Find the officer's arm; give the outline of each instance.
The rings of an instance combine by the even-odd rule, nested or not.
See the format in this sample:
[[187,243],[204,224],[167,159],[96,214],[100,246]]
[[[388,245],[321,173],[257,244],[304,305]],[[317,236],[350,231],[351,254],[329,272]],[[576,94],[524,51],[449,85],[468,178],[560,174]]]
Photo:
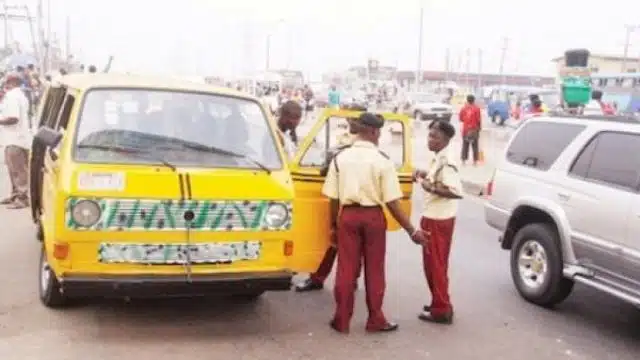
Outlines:
[[409,218],[400,207],[400,201],[403,196],[400,186],[398,175],[394,165],[390,160],[389,165],[384,167],[381,176],[382,198],[392,216],[411,237],[415,233],[416,229],[411,223]]
[[[436,182],[431,186],[430,191],[426,188],[425,190],[442,197],[452,199],[462,199],[462,187],[461,182],[458,171],[456,167],[452,165],[445,165],[441,172],[441,181]],[[428,185],[423,184],[423,188]]]

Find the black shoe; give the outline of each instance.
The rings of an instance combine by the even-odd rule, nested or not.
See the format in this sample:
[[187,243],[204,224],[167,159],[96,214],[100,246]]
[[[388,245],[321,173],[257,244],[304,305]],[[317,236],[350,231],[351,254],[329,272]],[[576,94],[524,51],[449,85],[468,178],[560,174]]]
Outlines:
[[444,324],[449,325],[453,323],[453,313],[452,313],[445,315],[433,316],[432,314],[427,312],[423,312],[417,317],[422,321],[440,324]]
[[296,285],[295,287],[295,291],[298,292],[307,292],[311,291],[322,290],[323,288],[323,283],[314,282],[311,278],[307,279],[301,283]]
[[383,332],[392,332],[398,330],[399,326],[397,323],[389,322],[383,327],[378,329],[366,329],[366,331],[370,333]]

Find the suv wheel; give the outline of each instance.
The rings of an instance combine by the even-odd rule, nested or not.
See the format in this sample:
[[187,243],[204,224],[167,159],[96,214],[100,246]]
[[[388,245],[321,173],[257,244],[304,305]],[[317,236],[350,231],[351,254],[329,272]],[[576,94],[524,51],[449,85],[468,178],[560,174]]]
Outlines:
[[522,227],[515,236],[514,243],[511,253],[511,273],[513,281],[520,295],[529,302],[546,307],[551,307],[563,301],[570,295],[574,284],[572,280],[563,277],[563,262],[558,235],[554,229],[547,224],[535,223]]

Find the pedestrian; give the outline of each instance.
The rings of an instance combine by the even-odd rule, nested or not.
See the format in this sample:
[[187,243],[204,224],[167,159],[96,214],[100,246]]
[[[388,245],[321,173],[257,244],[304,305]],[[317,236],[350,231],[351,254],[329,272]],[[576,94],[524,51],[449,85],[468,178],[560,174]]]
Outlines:
[[328,93],[328,102],[329,108],[334,109],[339,109],[340,107],[340,94],[337,90],[335,85],[331,85],[330,89]]
[[[335,260],[337,253],[337,249],[334,244],[330,244],[326,251],[320,264],[315,272],[309,275],[309,277],[294,287],[297,292],[306,292],[324,289],[324,282],[330,274],[335,262]],[[330,164],[334,157],[344,150],[350,147],[356,139],[359,130],[357,119],[349,118],[347,120],[349,128],[348,137],[341,137],[340,146],[328,156],[328,160],[325,167],[321,171],[321,175],[325,176],[328,172]],[[357,289],[357,281],[355,286]]]
[[281,106],[277,123],[278,131],[278,135],[282,145],[291,160],[295,155],[298,143],[298,139],[296,131],[302,117],[302,108],[299,103],[293,100],[289,100]]
[[602,101],[603,93],[599,90],[592,90],[592,100],[584,107],[583,111],[583,115],[615,115],[615,110],[608,104]]
[[447,324],[451,324],[453,320],[453,308],[450,301],[448,271],[451,245],[459,199],[461,199],[462,189],[461,181],[455,162],[455,157],[450,154],[449,143],[455,134],[455,130],[449,122],[435,121],[429,125],[428,145],[429,150],[435,153],[428,170],[424,171],[417,170],[413,178],[419,182],[425,192],[425,196],[420,226],[427,233],[428,242],[423,248],[423,267],[432,299],[431,304],[425,306],[418,317],[423,321]]
[[363,112],[358,119],[358,135],[352,146],[335,156],[330,164],[322,192],[329,198],[332,233],[331,238],[338,250],[338,261],[334,295],[336,303],[336,310],[330,325],[335,331],[348,334],[354,307],[354,292],[362,261],[364,262],[366,301],[369,315],[366,327],[367,332],[385,332],[397,330],[399,325],[387,320],[382,309],[385,287],[386,229],[387,225],[383,206],[386,206],[389,211],[416,243],[425,245],[426,241],[423,231],[412,226],[408,216],[401,210],[399,200],[403,197],[394,163],[380,151],[377,145],[384,119],[378,115]]
[[29,111],[29,101],[23,92],[20,87],[22,79],[20,75],[16,73],[11,73],[6,76],[5,86],[8,90],[3,99],[1,107],[2,118],[0,118],[0,132],[2,135],[2,142],[5,147],[4,153],[6,166],[9,174],[11,186],[11,194],[6,198],[0,201],[0,204],[5,205],[12,209],[21,209],[29,206],[28,191],[28,150],[31,144],[28,113]]
[[459,118],[462,123],[462,138],[461,161],[464,166],[468,158],[469,148],[471,148],[473,159],[473,165],[476,166],[479,160],[479,136],[481,128],[481,110],[475,103],[475,96],[471,95],[467,95],[467,104],[460,110]]

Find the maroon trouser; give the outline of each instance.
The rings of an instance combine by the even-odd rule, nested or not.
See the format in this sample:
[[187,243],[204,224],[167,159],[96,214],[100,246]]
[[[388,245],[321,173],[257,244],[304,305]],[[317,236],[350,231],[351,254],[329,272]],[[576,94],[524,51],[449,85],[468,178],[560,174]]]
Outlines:
[[318,268],[315,272],[310,275],[310,279],[315,283],[323,284],[326,279],[329,275],[333,267],[337,253],[337,249],[334,247],[329,247],[326,251],[324,256]]
[[430,313],[434,316],[441,316],[450,314],[453,310],[449,294],[449,286],[448,271],[450,251],[455,222],[455,218],[451,218],[442,220],[438,220],[422,217],[421,222],[421,228],[429,234],[429,241],[427,246],[423,248],[423,268],[431,294],[432,300],[430,307]]
[[334,317],[334,326],[341,331],[348,331],[354,308],[354,295],[356,282],[361,270],[361,259],[364,258],[366,296],[366,301],[369,313],[367,324],[367,330],[379,330],[388,325],[382,310],[383,300],[386,286],[385,279],[386,231],[387,224],[384,213],[381,207],[370,207],[344,206],[340,215],[337,228],[337,237],[338,261],[334,292],[336,304],[336,311]]

